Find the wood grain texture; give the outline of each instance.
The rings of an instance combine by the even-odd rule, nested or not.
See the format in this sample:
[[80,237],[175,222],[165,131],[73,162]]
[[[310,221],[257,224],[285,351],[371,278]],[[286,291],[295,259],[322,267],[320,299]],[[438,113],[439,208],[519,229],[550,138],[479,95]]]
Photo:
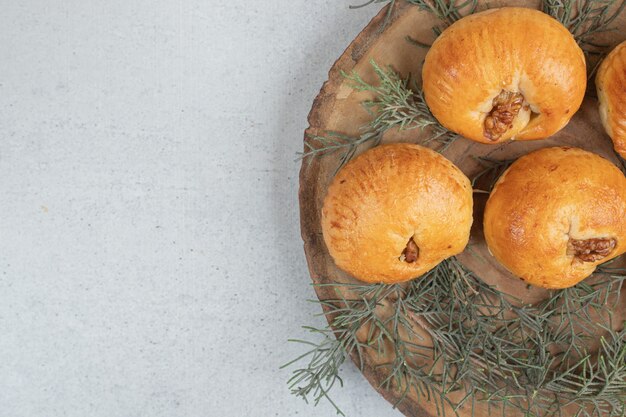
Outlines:
[[[384,8],[352,42],[330,70],[328,78],[314,102],[308,118],[309,127],[304,134],[321,134],[330,130],[352,135],[357,134],[360,127],[367,123],[369,116],[360,103],[369,97],[368,93],[354,91],[341,77],[340,71],[357,71],[367,82],[375,82],[375,75],[369,62],[373,59],[382,66],[390,65],[404,75],[410,73],[419,74],[426,51],[404,41],[407,36],[430,44],[434,38],[431,28],[438,22],[431,15],[401,1],[396,1],[388,26],[381,30],[387,12]],[[496,159],[516,158],[538,148],[565,145],[579,147],[600,154],[617,164],[610,139],[604,132],[597,108],[597,100],[593,97],[586,97],[579,111],[565,128],[549,139],[539,141],[511,142],[495,145],[486,145],[463,139],[458,140],[443,154],[471,178],[482,169],[474,157],[486,156]],[[350,283],[357,282],[335,266],[324,243],[321,227],[321,210],[324,197],[338,162],[338,157],[331,155],[302,162],[300,174],[300,200],[301,232],[311,278],[316,283],[345,282]],[[485,247],[482,229],[482,214],[487,197],[483,194],[474,194],[474,221],[470,241],[472,255],[467,250],[458,257],[466,266],[474,271],[487,283],[497,285],[500,290],[515,294],[525,302],[536,302],[545,297],[547,291],[536,288],[527,288],[525,284],[512,276],[494,260]],[[374,388],[391,403],[397,403],[398,394],[390,390],[381,389],[380,385],[387,373],[376,365],[387,362],[389,358],[366,355],[362,364],[353,356],[354,361]],[[397,406],[407,417],[436,416],[435,405],[410,396]],[[390,131],[385,134],[383,143],[404,142],[421,143],[428,133],[416,130],[402,132]],[[516,6],[539,8],[539,1],[499,0],[488,3],[489,7]],[[622,30],[603,35],[603,41],[617,45],[626,35]],[[328,287],[316,286],[319,299],[331,298],[335,296]],[[626,16],[621,16],[614,24],[619,27],[626,27]],[[616,313],[616,323],[626,318],[626,314],[623,310]],[[475,410],[477,416],[488,415],[486,407]],[[418,322],[414,329],[428,339]],[[626,292],[622,293],[621,305],[626,307]],[[480,9],[485,9],[488,2],[480,2]],[[468,415],[468,409],[461,409],[461,415]],[[513,411],[507,411],[507,416],[514,416]],[[381,314],[386,314],[386,308],[381,308]],[[451,400],[463,398],[460,394]],[[497,410],[493,406],[490,414]]]

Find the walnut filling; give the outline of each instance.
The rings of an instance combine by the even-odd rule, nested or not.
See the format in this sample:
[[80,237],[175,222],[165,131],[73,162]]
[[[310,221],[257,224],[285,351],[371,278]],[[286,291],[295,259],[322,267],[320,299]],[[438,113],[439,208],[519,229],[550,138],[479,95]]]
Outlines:
[[416,262],[419,256],[419,248],[414,241],[412,237],[411,237],[401,255],[400,259],[408,263],[412,263]]
[[583,262],[594,262],[602,259],[608,256],[612,252],[615,247],[617,242],[614,238],[591,238],[593,239],[580,240],[572,239],[568,240],[567,255],[574,255],[579,260]]
[[524,96],[520,93],[515,93],[503,90],[494,98],[492,103],[493,105],[492,109],[486,117],[484,121],[484,136],[491,141],[496,141],[501,138],[504,133],[513,127],[513,123],[520,110],[524,105]]

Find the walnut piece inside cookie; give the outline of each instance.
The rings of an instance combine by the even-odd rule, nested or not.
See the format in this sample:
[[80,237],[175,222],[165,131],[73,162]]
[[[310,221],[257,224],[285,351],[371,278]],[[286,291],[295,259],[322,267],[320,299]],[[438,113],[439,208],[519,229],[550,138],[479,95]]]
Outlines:
[[503,90],[493,100],[493,106],[491,111],[486,117],[484,121],[484,136],[491,141],[497,141],[505,132],[513,127],[513,123],[520,110],[524,105],[524,96],[520,93],[515,93]]
[[400,259],[408,263],[412,263],[416,262],[419,256],[419,248],[414,241],[412,237],[411,237],[401,255]]
[[608,256],[616,246],[616,239],[612,238],[593,238],[584,240],[570,239],[568,242],[567,254],[572,255],[579,260],[583,262],[594,262],[602,259]]

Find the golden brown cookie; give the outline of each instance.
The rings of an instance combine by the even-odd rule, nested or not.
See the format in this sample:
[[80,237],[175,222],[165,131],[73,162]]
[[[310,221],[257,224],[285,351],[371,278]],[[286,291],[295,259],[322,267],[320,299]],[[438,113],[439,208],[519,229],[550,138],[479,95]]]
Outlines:
[[322,230],[327,247],[337,266],[362,281],[391,283],[405,281],[420,276],[434,267],[443,260],[461,252],[468,242],[472,219],[472,188],[469,180],[454,164],[433,150],[415,144],[391,144],[379,146],[365,152],[344,166],[332,181],[325,199],[322,212]]
[[520,140],[542,139],[552,135],[564,127],[581,105],[586,90],[586,70],[584,54],[568,30],[553,18],[538,10],[512,7],[488,10],[462,18],[445,30],[435,41],[426,56],[422,74],[425,99],[433,114],[443,126],[467,138],[484,143],[497,143],[513,139]]
[[600,113],[601,119],[606,131],[613,141],[615,150],[624,158],[626,158],[626,40],[616,47],[603,61],[598,70],[596,77],[596,85],[599,102]]
[[555,147],[538,150],[522,157],[512,164],[498,180],[488,200],[484,214],[484,234],[489,249],[496,259],[515,275],[533,285],[548,288],[564,288],[572,286],[592,274],[597,265],[618,256],[626,251],[626,179],[620,170],[607,160],[595,154],[576,148]]

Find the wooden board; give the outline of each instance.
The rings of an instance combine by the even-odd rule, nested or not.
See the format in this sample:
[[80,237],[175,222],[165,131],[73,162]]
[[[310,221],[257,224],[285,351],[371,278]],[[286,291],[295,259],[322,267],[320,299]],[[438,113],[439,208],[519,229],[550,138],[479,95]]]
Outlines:
[[[373,59],[382,66],[390,65],[401,74],[419,74],[426,51],[411,44],[404,39],[408,36],[429,43],[435,38],[431,28],[438,23],[432,15],[402,1],[396,1],[388,26],[381,30],[388,8],[383,9],[354,40],[330,70],[329,77],[314,102],[309,115],[309,126],[305,134],[322,134],[326,131],[336,131],[355,136],[360,128],[370,119],[360,103],[369,97],[367,93],[353,91],[339,72],[356,70],[368,83],[377,81],[369,61]],[[486,156],[496,159],[512,159],[539,148],[560,145],[575,146],[595,152],[618,164],[611,143],[600,123],[596,100],[590,87],[591,92],[568,126],[554,136],[546,140],[527,142],[511,142],[500,145],[485,145],[462,139],[457,140],[444,154],[471,178],[482,169],[474,157]],[[311,277],[314,283],[345,282],[357,282],[335,266],[324,244],[320,222],[322,202],[338,161],[336,156],[331,155],[303,162],[300,174],[300,204],[302,237]],[[537,302],[547,295],[545,290],[529,288],[502,268],[486,250],[482,230],[482,213],[487,195],[475,194],[475,216],[470,243],[473,253],[464,252],[458,258],[485,281],[505,292],[515,294],[527,302]],[[388,362],[388,358],[366,355],[362,372],[370,383],[391,403],[396,403],[398,398],[394,392],[382,389],[380,385],[386,376],[385,371],[375,365]],[[419,402],[410,395],[398,407],[406,416],[419,417],[437,415],[433,403]],[[385,135],[383,142],[422,142],[425,134],[416,129],[402,132],[392,131]],[[516,6],[539,8],[539,1],[500,0],[488,2],[489,7]],[[605,42],[614,46],[626,38],[626,31],[620,30],[602,35]],[[320,299],[335,298],[327,287],[315,287]],[[626,16],[622,15],[614,23],[615,27],[626,28]],[[625,307],[615,317],[617,324],[626,318]],[[478,408],[475,415],[480,416],[487,415],[487,409]],[[620,306],[626,306],[626,292],[623,292]],[[487,8],[487,1],[479,1],[479,9]],[[415,329],[428,337],[416,322]],[[507,416],[516,415],[511,411],[507,411]],[[469,412],[462,409],[461,414]]]

